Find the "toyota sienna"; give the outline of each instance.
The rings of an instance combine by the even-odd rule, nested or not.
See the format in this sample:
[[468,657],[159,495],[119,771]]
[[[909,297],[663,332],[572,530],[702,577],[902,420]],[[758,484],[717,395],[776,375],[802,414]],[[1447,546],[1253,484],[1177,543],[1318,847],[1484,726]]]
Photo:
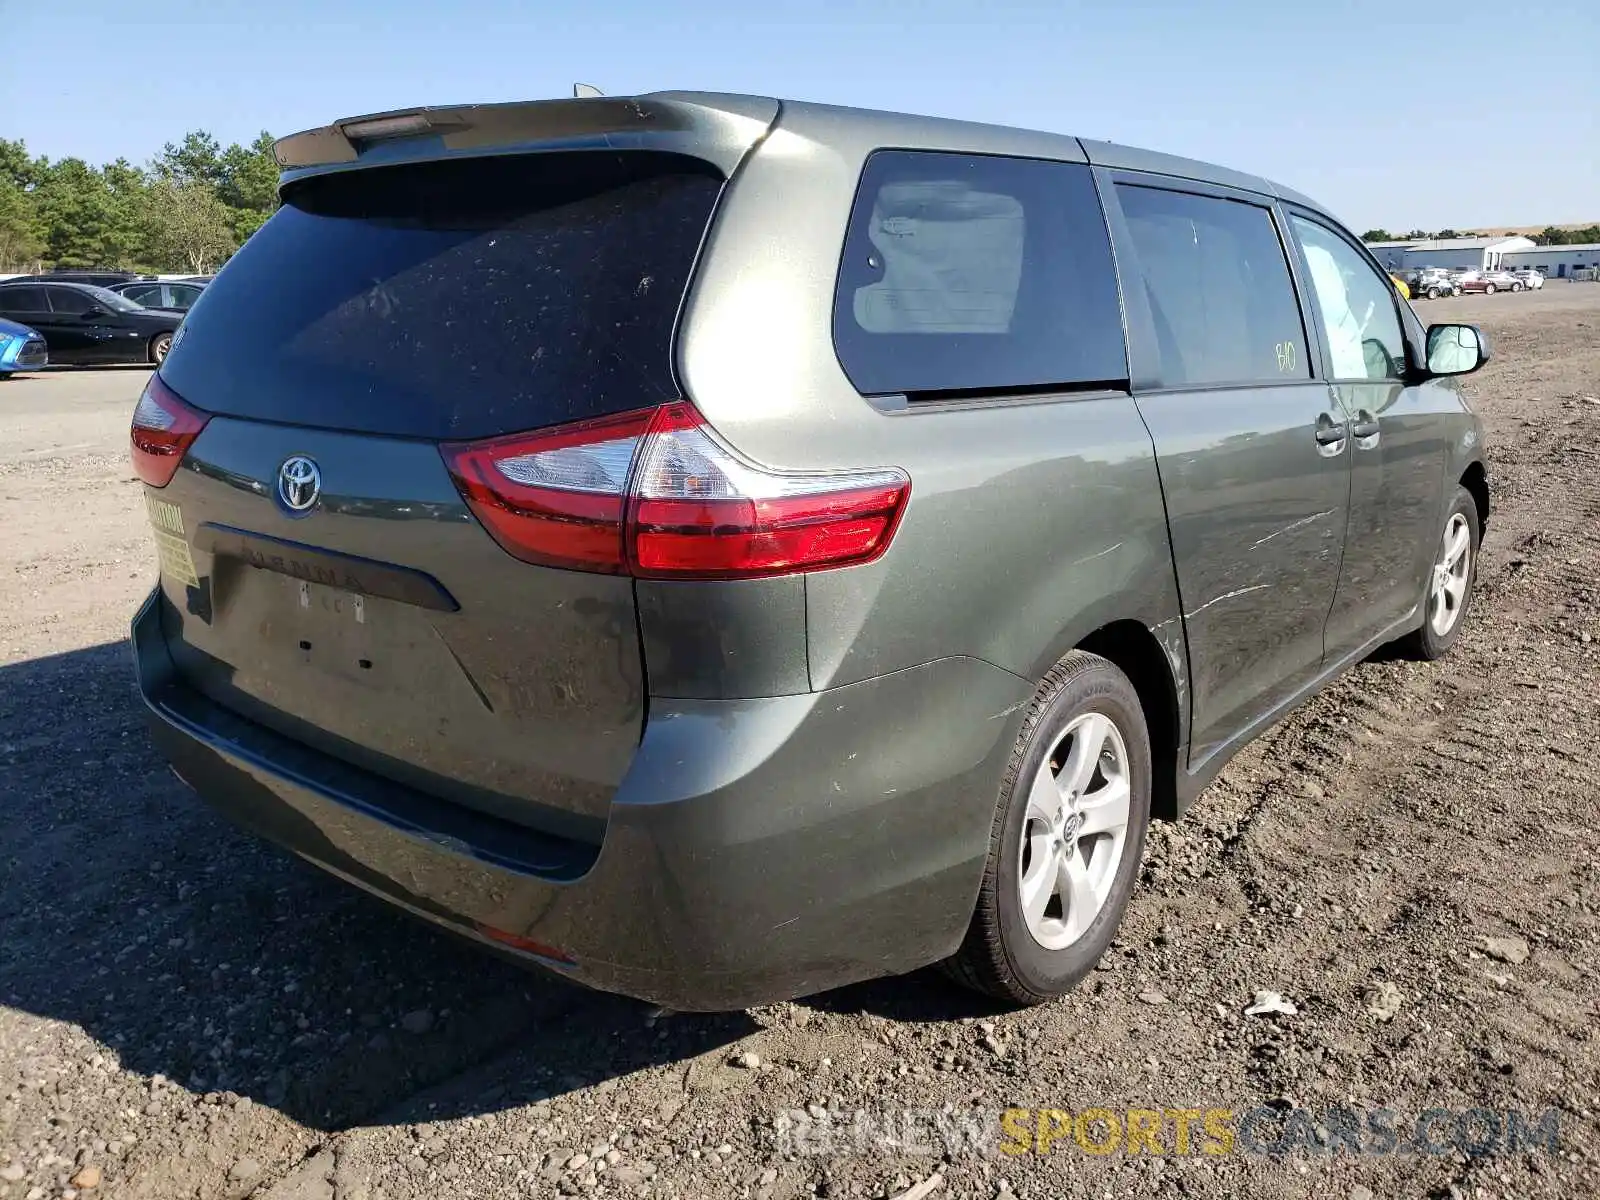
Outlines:
[[1013,1003],[1039,1002],[1071,988],[1106,949],[1130,899],[1149,820],[1177,817],[1239,748],[1380,645],[1436,659],[1461,635],[1489,501],[1480,428],[1452,380],[1487,361],[1488,343],[1470,325],[1423,326],[1357,237],[1306,196],[1234,170],[1074,137],[740,96],[669,94],[409,110],[341,121],[278,142],[282,206],[201,294],[133,413],[132,451],[159,549],[161,579],[132,626],[139,679],[157,740],[183,780],[233,818],[322,868],[419,916],[577,981],[681,1009],[730,1009],[941,962],[958,978]]

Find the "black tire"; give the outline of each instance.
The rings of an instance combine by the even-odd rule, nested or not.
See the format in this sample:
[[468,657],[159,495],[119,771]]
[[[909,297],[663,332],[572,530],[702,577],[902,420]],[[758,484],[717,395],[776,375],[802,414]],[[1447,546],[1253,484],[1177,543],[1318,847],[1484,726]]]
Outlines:
[[1429,563],[1436,564],[1442,557],[1446,534],[1459,516],[1464,518],[1469,541],[1464,592],[1453,620],[1442,634],[1435,628],[1432,619],[1436,565],[1430,565],[1422,599],[1422,625],[1396,644],[1407,656],[1425,661],[1437,660],[1448,653],[1459,638],[1471,607],[1478,562],[1481,535],[1477,505],[1470,492],[1458,486],[1453,502],[1440,527]]
[[1436,286],[1431,286],[1426,291],[1426,296],[1430,299],[1437,299],[1440,297],[1441,293],[1440,289]]
[[[1115,935],[1136,882],[1149,819],[1152,771],[1148,731],[1137,693],[1125,675],[1106,658],[1073,650],[1046,675],[1034,697],[1007,770],[992,827],[988,859],[972,921],[961,947],[941,967],[960,983],[1015,1005],[1037,1005],[1071,991],[1093,968]],[[1109,890],[1088,928],[1063,949],[1048,949],[1033,937],[1023,916],[1019,887],[1030,785],[1072,721],[1090,712],[1109,718],[1121,736],[1130,791],[1126,834]]]
[[1519,282],[1517,282],[1512,284],[1509,290],[1514,293],[1519,292],[1523,290],[1523,285]]
[[1493,282],[1485,284],[1484,291],[1485,295],[1492,295],[1496,293],[1497,287]]
[[162,332],[152,338],[148,346],[148,358],[149,362],[159,367],[163,362],[170,349],[173,339],[173,334],[169,332]]

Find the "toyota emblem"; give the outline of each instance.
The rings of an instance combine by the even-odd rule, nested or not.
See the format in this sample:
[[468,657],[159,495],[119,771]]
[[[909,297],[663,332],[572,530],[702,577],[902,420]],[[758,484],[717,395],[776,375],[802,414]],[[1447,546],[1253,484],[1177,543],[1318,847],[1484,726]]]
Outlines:
[[280,500],[291,513],[305,513],[315,506],[321,495],[321,478],[320,471],[315,462],[307,456],[297,455],[284,460],[279,470],[277,491]]

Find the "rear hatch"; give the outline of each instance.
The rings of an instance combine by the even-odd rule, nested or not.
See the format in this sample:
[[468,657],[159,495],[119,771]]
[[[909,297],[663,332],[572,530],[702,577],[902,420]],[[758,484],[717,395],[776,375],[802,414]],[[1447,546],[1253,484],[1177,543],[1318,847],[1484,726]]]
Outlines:
[[633,585],[628,576],[537,565],[511,556],[475,517],[448,471],[441,447],[660,405],[675,398],[671,344],[680,303],[724,180],[720,167],[694,155],[638,147],[432,159],[309,175],[285,187],[284,207],[245,245],[194,305],[156,384],[210,417],[169,484],[146,493],[162,554],[165,628],[179,672],[210,699],[283,734],[409,786],[541,830],[594,843],[640,738],[646,698]]

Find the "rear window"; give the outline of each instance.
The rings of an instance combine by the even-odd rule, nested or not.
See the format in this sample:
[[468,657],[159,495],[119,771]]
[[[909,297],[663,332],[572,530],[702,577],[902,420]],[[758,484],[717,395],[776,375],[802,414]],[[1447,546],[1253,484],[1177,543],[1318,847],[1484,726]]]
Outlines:
[[1078,164],[936,152],[878,151],[867,161],[851,218],[836,293],[833,334],[840,362],[856,389],[866,394],[1020,391],[1124,382],[1127,370],[1120,306],[1108,234],[1089,168]]
[[648,406],[675,397],[671,345],[678,307],[723,180],[712,168],[691,158],[647,152],[591,152],[503,157],[379,168],[312,178],[291,189],[282,208],[251,238],[197,300],[161,373],[178,393],[200,408],[229,415],[361,432],[438,439],[485,437]]

